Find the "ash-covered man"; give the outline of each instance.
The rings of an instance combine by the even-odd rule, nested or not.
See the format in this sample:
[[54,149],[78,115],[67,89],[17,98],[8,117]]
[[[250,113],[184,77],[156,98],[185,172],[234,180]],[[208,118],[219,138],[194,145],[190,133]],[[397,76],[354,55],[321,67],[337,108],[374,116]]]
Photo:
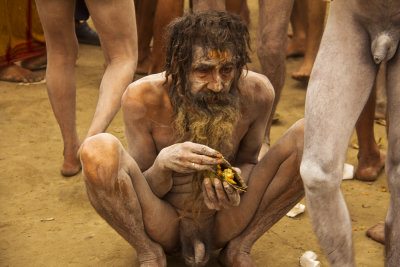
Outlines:
[[[285,214],[302,198],[304,193],[299,171],[303,145],[303,122],[298,122],[258,161],[259,154],[274,97],[273,88],[265,76],[244,69],[248,61],[249,32],[238,16],[223,12],[207,11],[200,13],[186,15],[172,22],[167,33],[167,47],[166,72],[145,77],[131,84],[123,96],[122,105],[128,148],[127,152],[116,138],[108,134],[101,134],[88,138],[82,146],[81,159],[89,199],[99,214],[136,249],[138,259],[142,266],[166,266],[165,253],[181,253],[188,266],[202,266],[206,264],[212,251],[221,249],[218,258],[224,266],[253,266],[249,251],[255,241]],[[248,186],[246,192],[237,191],[226,180],[210,179],[211,174],[225,159],[229,161]]]

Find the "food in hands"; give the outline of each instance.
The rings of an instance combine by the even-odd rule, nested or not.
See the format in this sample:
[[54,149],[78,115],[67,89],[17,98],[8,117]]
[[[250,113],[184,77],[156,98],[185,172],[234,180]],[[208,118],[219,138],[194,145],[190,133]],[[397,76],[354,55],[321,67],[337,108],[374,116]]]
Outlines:
[[231,185],[235,190],[245,192],[248,186],[246,184],[240,175],[236,170],[232,168],[231,164],[225,159],[223,157],[223,162],[220,164],[216,165],[215,170],[216,171],[204,171],[203,176],[205,178],[210,178],[211,181],[214,185],[214,179],[218,179],[222,181],[222,182],[225,181]]

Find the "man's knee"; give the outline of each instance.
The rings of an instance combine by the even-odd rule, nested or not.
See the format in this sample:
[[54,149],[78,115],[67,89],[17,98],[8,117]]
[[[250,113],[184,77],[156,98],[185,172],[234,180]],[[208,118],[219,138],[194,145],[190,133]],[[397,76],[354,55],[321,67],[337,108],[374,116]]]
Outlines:
[[300,146],[303,146],[304,142],[304,126],[305,122],[304,118],[302,118],[294,123],[292,127],[293,133],[295,136],[297,143],[299,143]]
[[117,67],[121,71],[127,70],[125,71],[131,71],[133,74],[136,69],[138,60],[138,54],[133,52],[120,57],[114,57],[116,58],[110,57],[109,59],[107,56],[104,65],[106,69],[109,66],[113,66]]
[[340,186],[342,175],[339,167],[334,167],[338,164],[328,160],[323,162],[314,158],[303,158],[300,167],[300,172],[304,185],[308,192],[311,192],[317,194],[324,194],[333,191],[337,190]]
[[81,148],[80,156],[85,182],[98,186],[104,186],[104,182],[117,174],[119,165],[120,145],[119,141],[112,135],[105,133],[101,133],[86,139]]

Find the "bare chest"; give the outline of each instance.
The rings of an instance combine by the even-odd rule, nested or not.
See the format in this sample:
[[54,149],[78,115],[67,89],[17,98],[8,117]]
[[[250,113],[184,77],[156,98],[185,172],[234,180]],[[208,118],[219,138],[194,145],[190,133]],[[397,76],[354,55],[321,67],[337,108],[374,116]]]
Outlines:
[[[175,138],[173,124],[172,120],[169,120],[164,123],[154,123],[152,126],[152,135],[157,151],[157,153],[162,150],[162,149],[175,143]],[[231,143],[233,148],[233,152],[232,155],[235,155],[239,147],[240,142],[246,134],[249,128],[250,123],[251,123],[249,119],[242,117],[237,123],[233,131],[231,139]]]

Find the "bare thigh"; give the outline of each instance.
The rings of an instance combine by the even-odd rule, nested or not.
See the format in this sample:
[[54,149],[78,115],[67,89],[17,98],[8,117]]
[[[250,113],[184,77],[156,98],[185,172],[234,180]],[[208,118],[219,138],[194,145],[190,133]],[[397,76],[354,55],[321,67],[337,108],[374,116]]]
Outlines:
[[170,204],[154,195],[145,178],[135,161],[124,149],[122,145],[117,138],[109,134],[99,134],[87,139],[82,146],[81,159],[89,198],[99,214],[103,217],[123,236],[130,242],[131,235],[135,235],[135,231],[142,231],[139,226],[144,224],[144,229],[150,238],[161,245],[168,251],[175,249],[178,243],[178,229],[179,223],[177,214],[175,210]]
[[99,36],[104,54],[107,62],[120,57],[124,57],[128,56],[137,58],[137,32],[135,12],[134,1],[132,0],[117,0],[113,1],[105,0],[86,0],[87,6]]
[[[388,155],[387,159],[388,169],[392,167],[400,164],[400,105],[400,76],[398,75],[400,70],[400,56],[399,51],[397,51],[394,58],[388,62],[387,67],[388,72],[387,83],[388,88],[387,97],[388,102],[387,106],[389,113],[389,121],[388,138],[389,142],[388,147]],[[392,195],[400,196],[400,180],[397,175],[393,174],[392,176],[388,177],[388,181],[393,187],[393,191],[391,187]],[[399,201],[399,198],[396,198],[395,201]],[[397,170],[392,170],[395,172]]]
[[[265,208],[281,196],[284,192],[288,190],[292,179],[296,176],[300,181],[299,168],[303,144],[303,119],[294,124],[270,149],[254,168],[251,173],[248,182],[248,191],[241,195],[240,206],[218,212],[216,216],[216,239],[218,244],[223,244],[231,240],[245,229],[262,203]],[[303,195],[302,190],[302,185],[300,185],[300,195]]]
[[63,0],[36,0],[37,7],[43,29],[45,34],[47,51],[49,56],[48,60],[51,65],[54,57],[59,58],[59,54],[70,58],[74,61],[71,64],[75,61],[76,53],[77,55],[78,44],[75,33],[74,21],[75,1]]
[[[318,161],[327,173],[333,170],[340,171],[343,166],[348,142],[357,120],[368,98],[374,84],[377,68],[372,59],[368,34],[353,18],[346,6],[342,3],[332,3],[327,25],[323,36],[318,54],[311,75],[307,92],[305,114],[305,147],[303,159],[312,162]],[[337,184],[342,180],[338,177]]]

